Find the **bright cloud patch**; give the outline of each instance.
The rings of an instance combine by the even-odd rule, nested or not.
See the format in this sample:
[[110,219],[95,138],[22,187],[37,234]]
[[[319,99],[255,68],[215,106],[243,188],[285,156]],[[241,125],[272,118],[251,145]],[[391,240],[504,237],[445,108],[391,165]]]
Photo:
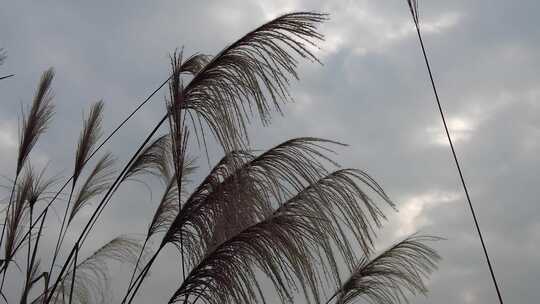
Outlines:
[[[365,7],[351,5],[350,7],[341,7],[334,12],[331,20],[325,32],[330,37],[335,37],[322,44],[322,49],[325,50],[323,55],[329,55],[343,48],[352,48],[357,55],[363,55],[374,52],[381,52],[393,47],[396,44],[416,34],[414,26],[409,18],[399,18],[391,19],[378,15],[377,12]],[[458,25],[462,15],[456,12],[444,12],[436,18],[421,20],[421,27],[424,34],[439,34]],[[345,22],[332,22],[333,19],[340,20],[345,20]]]
[[[475,128],[475,125],[472,120],[464,117],[455,117],[447,120],[448,128],[453,142],[461,142],[470,139]],[[434,143],[438,145],[448,145],[448,140],[443,128],[442,124],[438,126],[431,126],[427,128],[427,133],[429,134],[430,142]]]
[[17,132],[15,128],[10,124],[6,122],[4,122],[0,124],[0,149],[4,151],[8,151],[16,148],[17,144]]
[[439,204],[455,202],[461,196],[457,193],[453,192],[432,191],[412,196],[408,199],[406,199],[399,209],[398,220],[399,223],[398,228],[395,234],[398,238],[407,236],[417,231],[422,227],[430,223],[430,222],[423,214],[426,209]]
[[440,33],[448,29],[455,27],[459,22],[462,16],[462,15],[455,12],[450,12],[443,14],[438,18],[434,20],[420,21],[421,28],[424,33],[433,33],[435,34]]

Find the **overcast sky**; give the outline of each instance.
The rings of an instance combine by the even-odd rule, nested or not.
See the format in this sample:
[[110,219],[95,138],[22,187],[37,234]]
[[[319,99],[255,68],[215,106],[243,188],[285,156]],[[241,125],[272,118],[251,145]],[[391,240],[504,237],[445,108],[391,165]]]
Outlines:
[[[390,215],[381,239],[383,245],[417,231],[442,236],[448,239],[435,245],[444,259],[430,281],[428,296],[411,298],[413,303],[496,303],[496,297],[444,134],[405,0],[307,1],[264,1],[115,1],[18,2],[3,3],[0,13],[0,46],[6,49],[9,57],[0,69],[0,75],[15,73],[15,77],[0,82],[0,173],[11,178],[14,168],[17,138],[17,117],[21,103],[29,103],[41,73],[51,65],[57,72],[53,86],[57,108],[55,121],[32,155],[32,161],[42,164],[49,161],[53,172],[65,174],[70,172],[83,109],[101,98],[106,102],[105,130],[109,130],[168,76],[168,53],[182,45],[187,54],[198,52],[213,54],[254,27],[282,13],[298,10],[316,10],[330,13],[332,19],[320,28],[327,38],[318,53],[324,65],[305,63],[300,66],[300,82],[292,82],[291,92],[297,103],[285,107],[285,117],[276,117],[272,126],[252,132],[253,144],[259,148],[267,148],[294,136],[313,136],[340,140],[351,146],[339,150],[337,160],[344,166],[365,169],[377,179],[398,205],[399,213]],[[538,303],[537,290],[540,274],[538,247],[540,243],[539,171],[540,99],[540,2],[536,0],[505,1],[501,0],[420,1],[420,15],[426,44],[451,131],[505,301],[509,303]],[[149,194],[138,185],[128,185],[105,215],[92,239],[96,246],[117,234],[143,231],[149,220],[142,215],[153,209]],[[107,148],[124,160],[162,114],[164,92],[160,92],[154,100],[128,124]],[[178,268],[159,263],[145,287],[139,303],[168,299],[179,274]]]

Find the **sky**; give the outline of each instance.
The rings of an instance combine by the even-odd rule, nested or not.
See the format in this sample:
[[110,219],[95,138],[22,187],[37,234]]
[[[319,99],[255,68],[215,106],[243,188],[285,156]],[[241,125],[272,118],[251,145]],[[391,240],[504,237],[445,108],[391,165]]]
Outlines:
[[[331,19],[319,29],[326,37],[317,53],[323,64],[301,63],[299,70],[300,81],[291,82],[291,93],[297,102],[285,106],[283,118],[277,114],[269,127],[254,126],[250,136],[254,147],[267,148],[292,137],[311,136],[338,140],[350,146],[339,149],[336,159],[342,166],[365,169],[381,184],[397,205],[399,213],[388,210],[388,220],[380,234],[380,249],[417,231],[447,238],[433,245],[444,259],[429,281],[427,296],[410,297],[412,303],[496,303],[496,296],[447,142],[405,0],[378,1],[368,0],[344,1],[142,1],[5,2],[0,13],[0,46],[7,51],[8,58],[0,68],[0,75],[14,73],[15,77],[0,82],[0,171],[4,177],[12,177],[17,149],[17,119],[21,103],[29,104],[41,73],[51,65],[57,70],[54,84],[56,111],[54,123],[32,153],[32,161],[42,165],[48,163],[53,173],[66,175],[72,170],[73,154],[83,115],[92,102],[103,99],[106,104],[104,131],[110,130],[168,76],[168,53],[183,46],[186,54],[197,53],[213,54],[258,25],[286,12],[308,10],[328,12]],[[448,123],[502,292],[506,303],[537,303],[535,294],[540,276],[538,249],[540,238],[539,170],[540,102],[540,22],[537,16],[540,6],[537,0],[504,1],[500,0],[419,1],[421,27]],[[99,245],[117,234],[143,232],[149,219],[143,216],[153,209],[152,198],[146,188],[134,183],[124,187],[102,218],[89,243]],[[165,91],[161,93],[124,127],[107,148],[124,161],[162,114]],[[178,255],[171,249],[163,261],[158,263],[140,297],[140,303],[164,301],[169,297],[180,269],[167,263]]]

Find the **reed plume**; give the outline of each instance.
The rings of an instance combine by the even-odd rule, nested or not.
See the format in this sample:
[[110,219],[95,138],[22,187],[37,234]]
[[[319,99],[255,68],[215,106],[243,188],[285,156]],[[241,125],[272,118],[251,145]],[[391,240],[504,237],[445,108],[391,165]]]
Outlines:
[[76,183],[88,159],[89,154],[91,153],[102,133],[101,128],[102,116],[104,105],[103,101],[101,100],[92,105],[89,113],[83,124],[83,129],[79,138],[78,145],[77,145],[75,161],[73,177],[73,184]]
[[181,65],[181,69],[180,69],[182,73],[187,73],[192,75],[196,75],[198,73],[211,61],[212,57],[212,56],[204,54],[194,54],[186,59]]
[[28,163],[24,168],[22,177],[19,180],[16,186],[14,204],[13,208],[9,209],[7,215],[7,227],[5,251],[6,257],[13,256],[15,244],[22,240],[25,224],[22,222],[29,217],[32,211],[38,202],[47,199],[47,191],[54,183],[56,179],[45,177],[46,168],[42,169],[39,173],[36,173],[32,166]]
[[[91,105],[89,114],[83,121],[83,128],[80,134],[75,155],[75,161],[72,178],[71,179],[71,186],[60,228],[50,270],[49,272],[53,272],[53,266],[57,258],[65,236],[67,232],[66,221],[68,226],[71,221],[72,216],[71,215],[68,221],[68,214],[71,206],[73,194],[79,177],[82,172],[84,167],[88,160],[89,156],[101,135],[101,126],[103,107],[105,106],[101,100]],[[83,202],[79,201],[77,208],[72,208],[72,215],[74,214],[73,210],[77,211]],[[78,199],[84,198],[85,194],[80,192],[79,193]],[[90,185],[85,182],[86,187]],[[88,190],[83,187],[81,190]]]
[[41,78],[37,89],[30,109],[27,113],[24,110],[22,116],[22,121],[20,129],[20,137],[16,171],[17,175],[23,167],[27,158],[40,136],[46,131],[54,113],[54,106],[51,101],[53,97],[50,86],[54,77],[54,70],[50,68],[44,72]]
[[[119,236],[108,242],[92,254],[80,262],[77,266],[77,270],[75,274],[75,282],[74,295],[75,303],[106,303],[111,301],[111,289],[110,282],[111,280],[108,263],[112,261],[134,265],[137,258],[137,254],[141,248],[140,241],[135,238],[127,236]],[[53,303],[67,303],[68,295],[71,289],[71,284],[73,277],[73,271],[69,271],[61,280],[60,288],[55,290],[53,297]],[[36,303],[40,303],[46,295],[42,295],[40,298],[36,299]]]
[[115,160],[111,154],[107,153],[100,159],[98,161],[93,169],[88,176],[85,181],[74,196],[73,203],[69,217],[68,224],[72,221],[76,214],[84,207],[90,203],[91,199],[101,194],[109,188],[112,182],[112,178],[115,171],[113,165],[114,167]]
[[[342,168],[331,158],[335,148],[346,146],[336,141],[310,137],[293,138],[264,151],[251,150],[247,129],[253,117],[268,125],[273,112],[281,113],[283,104],[293,100],[289,93],[289,80],[297,77],[298,58],[319,62],[312,50],[323,37],[316,27],[327,19],[327,14],[300,12],[280,16],[251,31],[213,56],[200,54],[184,57],[183,50],[170,55],[171,73],[163,85],[168,84],[164,115],[116,175],[112,154],[104,153],[84,179],[86,164],[111,136],[98,146],[101,130],[103,102],[94,103],[85,119],[76,150],[73,174],[34,221],[32,211],[39,201],[44,199],[52,182],[32,170],[27,159],[39,136],[45,131],[53,113],[50,86],[54,74],[52,68],[44,73],[29,112],[23,116],[15,182],[6,213],[5,258],[0,265],[0,272],[5,278],[8,264],[28,238],[26,279],[20,303],[112,303],[109,261],[133,264],[133,271],[122,303],[132,303],[164,247],[173,245],[178,251],[182,274],[168,303],[202,304],[235,303],[239,304],[266,303],[272,290],[279,302],[291,303],[299,293],[308,303],[347,304],[362,299],[372,303],[406,303],[408,295],[426,292],[425,281],[441,257],[425,243],[436,238],[413,235],[377,255],[376,242],[377,232],[386,218],[385,210],[397,207],[378,183],[363,170]],[[81,261],[83,246],[103,211],[123,182],[139,179],[143,176],[158,179],[163,190],[141,240],[124,236],[117,237]],[[49,271],[42,271],[37,253],[49,206],[71,182],[71,187],[56,249]],[[193,188],[189,184],[196,167],[192,144],[195,140],[207,150],[206,136],[210,131],[223,149],[223,156]],[[61,265],[55,264],[64,237],[74,219],[85,217],[80,211],[99,195],[100,199]],[[43,291],[30,302],[32,294],[43,279]],[[261,276],[271,283],[268,291],[261,286]],[[162,239],[154,246],[149,240],[157,235]],[[168,130],[159,136],[164,122],[168,123]],[[23,230],[27,217],[30,228]],[[39,231],[34,235],[33,230],[39,222]],[[57,274],[52,266],[62,266]],[[328,289],[335,292],[329,298]]]
[[32,193],[32,189],[34,184],[34,175],[33,170],[29,169],[24,171],[24,174],[15,186],[15,194],[12,208],[8,209],[6,214],[7,224],[5,247],[5,257],[11,257],[14,252],[15,244],[21,239],[23,231],[23,222],[28,215],[29,203],[29,199]]
[[[256,273],[261,270],[272,282],[282,301],[292,301],[292,296],[289,292],[296,289],[298,283],[304,291],[305,296],[319,302],[321,296],[317,291],[322,284],[321,277],[332,273],[336,284],[340,284],[339,271],[334,250],[336,246],[340,249],[341,258],[352,264],[354,257],[349,243],[356,238],[365,246],[365,254],[371,252],[371,244],[366,244],[366,239],[371,240],[371,226],[380,224],[383,214],[360,188],[360,183],[373,190],[386,201],[390,202],[378,184],[361,171],[355,170],[339,170],[324,177],[308,186],[282,204],[269,216],[246,227],[241,227],[221,243],[209,248],[199,263],[189,275],[170,301],[171,303],[185,300],[191,294],[196,294],[207,303],[230,302],[240,303],[257,302],[260,296],[257,284]],[[354,232],[354,237],[347,237],[343,230],[343,226]]]
[[166,183],[172,174],[170,166],[170,152],[169,148],[170,144],[170,139],[167,135],[163,135],[150,143],[142,150],[131,164],[121,179],[121,182],[125,181],[129,179],[134,179],[138,176],[149,174],[160,178]]
[[[227,236],[217,237],[215,224],[225,209],[244,211],[242,218],[249,223],[262,218],[272,212],[277,204],[285,199],[292,189],[301,190],[304,186],[313,182],[327,173],[321,161],[329,160],[320,150],[329,150],[322,144],[335,142],[312,138],[297,138],[283,143],[255,157],[247,152],[232,152],[222,159],[186,201],[170,228],[163,239],[162,244],[170,243],[180,246],[180,239],[184,239],[183,249],[178,247],[189,254],[191,263],[196,262],[203,254],[206,249],[224,240]],[[238,226],[239,222],[233,223]]]
[[[52,103],[52,93],[50,88],[54,75],[54,70],[49,67],[42,75],[31,106],[29,111],[22,110],[21,122],[19,130],[19,142],[17,158],[15,178],[13,184],[9,200],[3,227],[0,237],[0,245],[3,244],[5,232],[8,225],[7,222],[18,181],[19,176],[30,153],[39,138],[46,130],[54,112],[54,106]],[[7,252],[13,249],[14,244],[10,244],[10,250],[5,249]],[[11,256],[6,256],[5,260],[9,260]],[[3,283],[0,287],[0,295],[2,289]]]
[[413,294],[421,293],[425,294],[427,290],[424,281],[435,268],[440,256],[425,243],[441,239],[437,237],[413,235],[387,249],[374,258],[362,258],[351,276],[335,294],[336,303],[343,304],[353,303],[359,299],[363,299],[370,303],[409,303],[405,292]]
[[294,55],[316,61],[316,57],[309,49],[317,41],[323,39],[322,35],[316,31],[316,26],[327,19],[327,15],[309,12],[286,14],[266,23],[247,34],[224,49],[210,60],[195,76],[184,90],[184,107],[189,111],[194,113],[193,123],[203,133],[203,122],[227,151],[245,148],[248,142],[246,126],[250,116],[257,114],[264,124],[268,124],[271,110],[281,111],[280,103],[291,99],[288,91],[289,77],[299,78],[296,73],[297,61]]

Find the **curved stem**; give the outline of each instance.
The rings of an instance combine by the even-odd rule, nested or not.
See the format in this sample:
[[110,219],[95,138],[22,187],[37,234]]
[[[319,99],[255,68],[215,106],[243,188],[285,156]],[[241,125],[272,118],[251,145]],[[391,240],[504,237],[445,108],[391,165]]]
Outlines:
[[[9,215],[10,208],[12,204],[13,199],[16,186],[20,171],[18,169],[13,184],[11,191],[10,197],[7,208],[3,226],[0,238],[0,249],[3,241]],[[4,271],[2,275],[2,280],[0,284],[0,294],[3,294],[2,291],[6,274],[9,262],[13,255],[11,252],[9,257],[7,256],[8,254],[7,249],[5,253],[4,263],[2,267]]]
[[[91,154],[87,158],[84,163],[85,164],[94,157],[97,152],[117,133],[134,115],[138,111],[168,82],[171,77],[170,75],[161,85],[157,88],[142,102],[113,130]],[[62,186],[48,203],[44,209],[38,216],[32,225],[31,228],[35,227],[40,219],[46,214],[45,212],[52,204],[69,183],[73,180],[74,176],[72,175]],[[15,253],[21,246],[28,235],[28,231],[21,239],[11,255],[5,258],[6,262],[13,257]],[[6,271],[7,265],[5,261],[0,269],[0,273]],[[4,224],[0,238],[0,247],[2,243],[5,227],[6,225]],[[18,177],[18,173],[17,173],[12,191],[10,198],[10,202],[12,199],[13,193],[16,182]],[[1,287],[0,290],[1,293]]]
[[75,255],[73,263],[73,268],[71,284],[70,289],[69,300],[69,304],[72,304],[73,294],[75,283],[76,272],[77,266],[77,260],[78,256],[79,248],[78,244],[76,244],[75,247],[76,248]]
[[33,206],[30,206],[29,217],[29,232],[28,242],[27,259],[27,277],[29,277],[31,272],[31,246],[32,248],[31,240],[32,236],[31,232],[31,228],[33,213]]
[[128,290],[132,283],[134,278],[135,278],[135,274],[139,265],[141,259],[145,248],[149,239],[148,235],[147,237],[146,237],[138,257],[133,271],[128,285]]
[[[15,177],[11,191],[10,197],[8,202],[8,206],[6,210],[6,214],[0,238],[0,248],[3,242],[5,231],[7,225],[7,221],[14,194],[17,182],[19,176],[19,172],[18,172]],[[7,262],[7,252],[6,255],[5,259]],[[1,288],[0,290],[1,292]]]
[[325,303],[328,304],[338,295],[339,291],[335,293],[328,299],[329,300]]
[[[41,235],[45,218],[46,217],[43,217],[38,232],[35,243],[34,242],[34,247],[32,255],[30,262],[30,265],[34,265]],[[32,279],[31,274],[30,272],[27,279],[29,283],[28,286],[28,290],[26,290],[24,303],[26,303],[26,299],[30,290],[37,280],[38,280],[42,277],[46,278],[45,279],[45,286],[48,287],[48,273],[44,272],[37,278],[33,280]]]
[[64,228],[65,224],[66,225],[65,229],[67,232],[67,229],[66,220],[70,204],[74,190],[76,182],[75,178],[73,181],[65,210],[64,216],[63,217],[61,226],[54,252],[52,261],[49,272],[50,273],[52,274],[53,268],[59,253],[60,248],[63,240],[63,236],[64,234],[65,237],[65,233],[63,234]]
[[31,237],[32,238],[31,232],[31,228],[33,211],[33,206],[30,206],[29,219],[29,236],[28,241],[27,262],[27,269],[24,287],[21,298],[20,302],[21,304],[25,304],[27,302],[27,298],[28,294],[31,284],[31,276],[33,264],[33,262],[31,261],[32,251]]
[[[76,242],[80,246],[84,245],[81,242],[82,240],[94,225],[97,218],[100,215],[109,199],[109,197],[116,188],[131,165],[138,155],[144,148],[153,136],[158,130],[166,119],[168,115],[165,115],[158,124],[157,124],[124,167],[122,171],[117,177],[105,195],[96,209],[92,214],[89,220],[83,230],[80,234]],[[58,276],[51,290],[52,295],[58,286],[60,279],[65,272],[75,251],[75,247],[73,247]],[[51,299],[50,295],[45,303],[49,303]]]
[[152,257],[147,263],[134,282],[134,283],[138,282],[136,286],[135,285],[135,284],[129,287],[127,292],[122,301],[122,304],[125,304],[127,299],[127,298],[132,290],[133,290],[133,292],[128,302],[127,303],[130,304],[133,300],[136,294],[140,288],[145,278],[153,263],[161,251],[164,247],[164,245],[161,245]]
[[3,273],[2,274],[2,280],[0,284],[0,294],[2,291],[3,287],[5,279],[5,278],[7,271],[9,263],[10,262],[6,260],[4,265],[6,266],[2,269],[5,269]]

